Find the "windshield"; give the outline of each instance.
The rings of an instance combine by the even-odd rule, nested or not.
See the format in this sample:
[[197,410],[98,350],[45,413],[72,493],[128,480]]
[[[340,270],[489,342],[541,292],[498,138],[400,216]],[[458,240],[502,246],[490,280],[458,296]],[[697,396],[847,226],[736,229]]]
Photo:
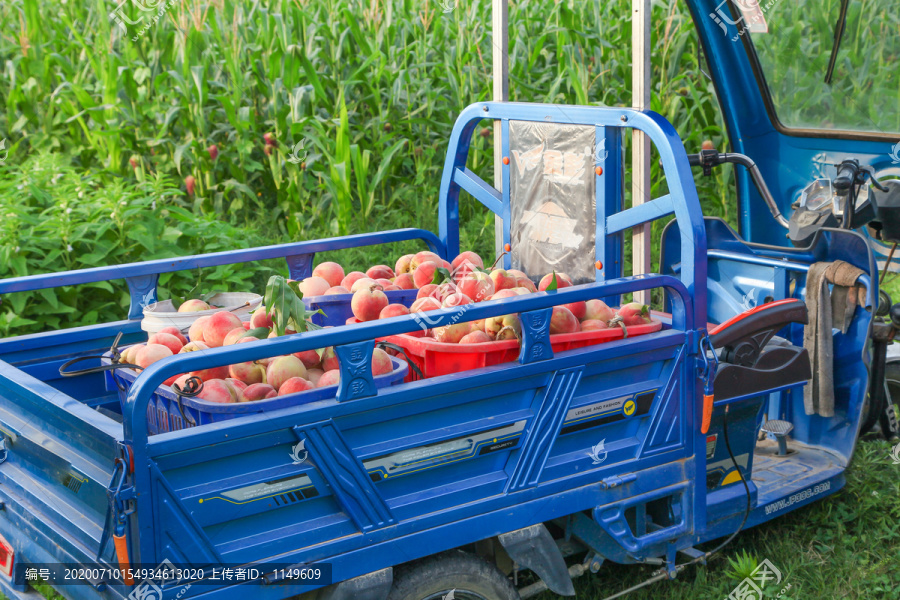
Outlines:
[[778,119],[787,128],[842,130],[884,133],[900,133],[900,11],[895,0],[850,0],[842,40],[837,54],[831,84],[824,82],[835,41],[835,31],[841,10],[841,0],[734,0],[743,15],[746,29],[738,25],[752,40]]

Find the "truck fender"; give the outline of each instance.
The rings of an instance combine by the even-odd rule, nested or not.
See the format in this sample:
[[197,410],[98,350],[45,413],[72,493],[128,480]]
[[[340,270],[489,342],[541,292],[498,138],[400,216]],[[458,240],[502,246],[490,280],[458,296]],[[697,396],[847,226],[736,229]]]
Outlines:
[[543,523],[499,535],[498,540],[508,554],[517,564],[527,568],[537,574],[554,593],[564,596],[575,596],[574,586],[563,556],[552,536]]
[[386,600],[393,583],[393,568],[389,567],[384,569],[365,574],[324,588],[316,600]]

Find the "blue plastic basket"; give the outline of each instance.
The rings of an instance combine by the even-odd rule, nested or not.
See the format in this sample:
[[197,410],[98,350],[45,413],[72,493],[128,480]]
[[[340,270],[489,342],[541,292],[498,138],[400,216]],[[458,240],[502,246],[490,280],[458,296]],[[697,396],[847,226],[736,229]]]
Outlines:
[[[308,297],[302,299],[310,311],[320,309],[326,314],[313,316],[313,323],[322,326],[340,326],[345,325],[347,320],[352,317],[351,302],[353,294],[335,294],[333,295]],[[416,299],[418,288],[409,290],[395,290],[385,292],[391,304],[401,303],[409,308]]]
[[[158,388],[148,403],[147,415],[148,431],[150,435],[233,419],[248,414],[266,412],[336,397],[338,385],[309,390],[304,392],[262,400],[238,403],[215,403],[196,398],[183,397],[180,404],[177,395],[171,387],[163,385]],[[108,390],[118,392],[120,403],[124,407],[126,395],[139,374],[134,369],[119,369],[105,372],[106,386]],[[382,388],[403,382],[409,368],[406,362],[395,357],[391,357],[394,368],[391,373],[374,377],[375,387]],[[109,357],[104,355],[103,364],[109,364]],[[119,389],[117,381],[124,388]]]

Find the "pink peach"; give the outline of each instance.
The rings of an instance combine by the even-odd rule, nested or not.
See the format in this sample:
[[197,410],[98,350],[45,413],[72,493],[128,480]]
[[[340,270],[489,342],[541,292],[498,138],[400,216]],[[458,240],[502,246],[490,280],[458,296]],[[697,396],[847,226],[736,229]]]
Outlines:
[[324,295],[328,289],[332,287],[329,281],[321,277],[314,276],[303,279],[298,286],[300,291],[304,297],[312,297]]
[[340,264],[333,262],[322,262],[312,270],[312,276],[324,279],[328,282],[330,287],[334,287],[340,285],[345,276],[344,269]]
[[182,346],[188,343],[188,340],[178,328],[173,326],[169,326],[161,329],[156,333],[166,333],[174,336],[181,342]]
[[278,389],[278,396],[283,396],[302,392],[315,388],[314,384],[306,379],[299,377],[292,377],[284,382]]
[[219,311],[210,316],[208,321],[203,325],[203,340],[210,348],[223,346],[224,340],[228,333],[238,327],[242,327],[242,323],[239,317],[232,313],[227,311]]

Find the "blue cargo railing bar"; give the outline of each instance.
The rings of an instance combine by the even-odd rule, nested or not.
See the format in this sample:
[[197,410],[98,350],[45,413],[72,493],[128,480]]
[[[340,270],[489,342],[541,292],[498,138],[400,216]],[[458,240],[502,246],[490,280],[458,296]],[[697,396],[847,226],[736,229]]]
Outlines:
[[[670,193],[635,207],[621,210],[621,198],[608,198],[610,194],[622,194],[622,153],[617,145],[604,157],[595,156],[597,201],[596,259],[604,265],[597,276],[598,281],[621,276],[618,251],[611,242],[613,238],[621,246],[621,231],[674,213],[681,232],[682,257],[693,256],[693,263],[685,265],[680,277],[694,300],[694,323],[706,323],[706,234],[700,205],[686,153],[680,138],[671,124],[655,112],[629,109],[541,104],[484,102],[472,105],[462,111],[452,130],[441,183],[439,213],[440,235],[450,256],[459,253],[459,192],[465,190],[502,219],[504,243],[511,243],[510,162],[509,121],[518,121],[593,126],[597,127],[597,139],[614,140],[621,139],[609,133],[630,129],[642,130],[658,148]],[[485,119],[501,120],[501,145],[504,158],[502,169],[502,190],[495,190],[465,166],[472,135],[479,122]],[[511,261],[506,256],[504,263],[508,269]]]
[[414,240],[423,240],[428,248],[447,259],[446,246],[430,231],[412,228],[393,230],[245,249],[95,268],[11,278],[0,281],[0,295],[4,294],[121,279],[125,279],[129,287],[131,302],[128,319],[140,318],[142,314],[141,303],[156,302],[156,288],[158,276],[164,273],[281,258],[286,258],[291,279],[301,279],[310,275],[312,270],[312,262],[316,253],[359,247]]
[[[374,339],[411,331],[420,328],[415,314],[405,316],[272,338],[262,343],[241,344],[178,355],[161,360],[145,369],[129,391],[124,408],[125,439],[134,444],[137,453],[147,439],[146,409],[152,394],[169,377],[183,373],[331,346],[340,352],[339,348],[367,350],[367,361],[371,354]],[[549,313],[551,306],[656,288],[664,288],[673,293],[672,329],[688,332],[696,328],[693,319],[693,301],[684,285],[676,277],[661,275],[643,275],[630,278],[561,289],[555,292],[544,292],[469,305],[460,320],[460,307],[428,311],[429,328],[438,327],[462,320],[469,321],[513,313]],[[356,399],[349,387],[352,378],[360,376],[350,372],[348,361],[342,360],[338,401]],[[523,327],[523,351],[520,355],[520,362],[527,362],[527,347],[542,342],[540,333],[529,339],[533,334]],[[367,377],[372,379],[367,363]]]

